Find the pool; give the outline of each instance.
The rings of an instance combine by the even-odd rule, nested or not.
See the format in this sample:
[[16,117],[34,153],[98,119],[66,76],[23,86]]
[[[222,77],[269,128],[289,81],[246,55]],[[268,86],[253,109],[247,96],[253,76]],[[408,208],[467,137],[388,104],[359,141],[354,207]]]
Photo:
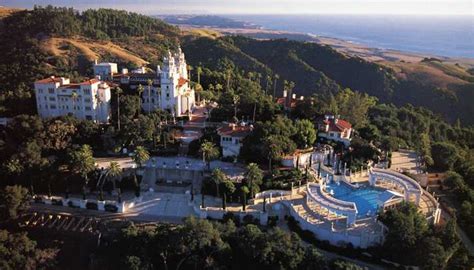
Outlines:
[[367,186],[362,185],[358,188],[354,188],[343,182],[336,183],[331,181],[326,187],[326,191],[336,198],[340,200],[351,202],[355,202],[358,212],[358,218],[360,218],[377,215],[379,204],[382,205],[387,200],[380,201],[385,197],[381,195],[387,191]]

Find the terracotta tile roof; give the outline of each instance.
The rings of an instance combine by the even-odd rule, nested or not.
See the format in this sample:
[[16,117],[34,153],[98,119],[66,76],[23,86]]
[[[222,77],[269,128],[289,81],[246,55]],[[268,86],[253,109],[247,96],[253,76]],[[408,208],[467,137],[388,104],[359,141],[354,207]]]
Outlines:
[[336,119],[330,119],[328,120],[324,120],[323,123],[325,124],[329,124],[329,131],[338,132],[342,132],[347,129],[351,129],[352,127],[352,125],[348,122],[344,120],[340,119],[337,120],[337,124],[335,120]]
[[95,78],[91,78],[93,79],[90,79],[80,83],[80,85],[91,85],[99,82],[101,81]]
[[250,126],[244,126],[236,125],[235,127],[229,126],[222,127],[216,130],[220,136],[241,137],[244,137],[248,135],[252,131],[252,127]]
[[178,87],[181,87],[188,82],[188,80],[184,78],[180,77],[178,81]]
[[80,88],[80,85],[76,83],[72,83],[74,84],[70,84],[64,85],[58,88],[61,89],[76,89]]
[[[277,102],[277,104],[284,106],[285,106],[285,99],[287,98],[282,97],[280,98],[278,98],[276,102]],[[291,102],[291,108],[295,108],[297,106],[297,102],[300,100],[292,99]]]
[[49,77],[44,79],[38,80],[34,83],[44,84],[59,83],[61,82],[61,78],[59,77]]

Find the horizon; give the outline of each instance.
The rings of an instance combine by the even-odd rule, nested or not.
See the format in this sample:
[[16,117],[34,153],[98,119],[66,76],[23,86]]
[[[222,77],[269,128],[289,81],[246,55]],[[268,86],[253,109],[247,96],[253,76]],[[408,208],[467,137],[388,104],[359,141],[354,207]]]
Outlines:
[[220,0],[206,0],[198,4],[191,0],[182,0],[176,1],[166,0],[157,2],[153,0],[105,0],[100,3],[90,0],[80,0],[76,1],[70,0],[63,1],[57,0],[42,0],[38,1],[28,0],[4,0],[1,6],[33,9],[34,5],[43,6],[50,5],[72,7],[80,11],[88,9],[107,8],[120,9],[150,15],[394,15],[427,16],[474,16],[474,4],[468,0],[416,0],[412,1],[406,0],[385,0],[381,1],[365,0],[275,0],[262,0],[256,3],[251,0],[243,0],[236,3],[230,3]]

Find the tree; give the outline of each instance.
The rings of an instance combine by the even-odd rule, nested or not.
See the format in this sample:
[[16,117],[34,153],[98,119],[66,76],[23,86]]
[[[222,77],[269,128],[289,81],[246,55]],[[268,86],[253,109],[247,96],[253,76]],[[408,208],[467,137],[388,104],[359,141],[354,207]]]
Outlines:
[[201,83],[201,78],[202,68],[203,67],[199,66],[196,68],[197,76],[197,84],[200,85]]
[[117,128],[119,132],[121,128],[120,123],[120,96],[123,92],[123,91],[120,87],[116,87],[115,90],[116,90],[117,100]]
[[272,135],[264,139],[264,152],[268,159],[269,163],[269,169],[272,170],[272,162],[276,160],[280,160],[284,155],[293,153],[296,149],[295,143],[289,138],[282,135]]
[[226,205],[227,196],[234,193],[236,189],[234,184],[227,176],[224,181],[221,182],[222,189],[222,196],[223,208],[225,211]]
[[244,212],[246,209],[247,197],[246,197],[249,192],[249,191],[248,187],[244,186],[241,186],[241,187],[240,191],[241,189],[242,199],[242,208]]
[[240,96],[236,95],[233,96],[234,113],[234,117],[237,117],[237,105],[239,104],[240,100]]
[[221,169],[217,168],[215,169],[214,169],[211,175],[211,181],[215,184],[216,188],[216,196],[219,197],[220,197],[220,195],[219,188],[222,183],[228,181],[228,179],[224,172]]
[[29,197],[27,189],[17,185],[12,186],[6,186],[0,194],[0,203],[4,206],[2,209],[2,219],[14,219],[18,218],[18,214],[28,209],[29,205]]
[[273,91],[273,98],[276,98],[276,92],[277,82],[279,78],[280,78],[278,74],[275,74],[274,76]]
[[434,163],[434,167],[443,170],[449,170],[453,169],[455,164],[460,158],[458,150],[456,146],[451,143],[445,142],[437,142],[431,145],[431,150],[432,156]]
[[93,156],[92,148],[88,145],[85,144],[80,147],[75,149],[69,154],[70,160],[69,166],[71,171],[78,174],[82,177],[83,181],[82,191],[84,201],[86,198],[86,190],[89,179],[87,175],[96,169],[95,160]]
[[36,269],[52,269],[54,265],[56,253],[52,249],[41,250],[36,247],[36,242],[28,238],[26,233],[11,233],[5,230],[0,230],[0,269],[10,270],[19,269],[31,270]]
[[210,161],[214,159],[219,157],[219,152],[218,148],[214,145],[214,143],[207,141],[206,141],[202,143],[200,148],[200,152],[202,155],[203,161],[207,163],[208,170],[210,170]]
[[403,263],[414,264],[420,263],[418,259],[417,252],[420,248],[419,244],[427,235],[429,231],[429,228],[425,217],[420,213],[415,205],[411,203],[401,203],[397,208],[389,210],[379,216],[379,219],[388,227],[388,231],[384,245],[387,256],[391,256]]
[[137,88],[137,90],[139,101],[139,112],[141,112],[142,106],[142,93],[144,92],[144,88],[140,83]]
[[147,99],[148,105],[148,113],[151,113],[151,88],[153,84],[153,80],[149,79],[147,80],[148,90],[148,101]]
[[141,100],[139,97],[130,95],[126,95],[121,98],[121,102],[119,106],[121,106],[121,113],[126,119],[131,120],[140,112],[141,104],[140,106]]
[[452,171],[448,171],[445,176],[444,183],[449,187],[454,189],[458,192],[462,193],[465,192],[468,187],[467,187],[462,176],[456,172]]
[[249,187],[250,193],[250,198],[253,198],[255,193],[259,192],[259,186],[262,184],[263,180],[263,172],[258,166],[256,163],[250,163],[247,167],[246,181],[247,181]]
[[[114,183],[114,187],[118,186],[117,185],[116,183],[118,178],[119,180],[122,174],[122,169],[119,164],[118,162],[114,161],[109,164],[108,173],[108,175],[113,179]],[[118,201],[121,202],[121,190],[119,187],[118,192]]]
[[142,168],[142,167],[146,161],[150,159],[150,155],[148,151],[142,146],[137,146],[132,156],[132,159],[137,166],[138,168]]
[[302,120],[297,120],[295,123],[296,132],[294,136],[294,140],[297,145],[299,149],[306,148],[312,146],[316,139],[316,131],[314,127],[314,125],[310,120],[304,119]]

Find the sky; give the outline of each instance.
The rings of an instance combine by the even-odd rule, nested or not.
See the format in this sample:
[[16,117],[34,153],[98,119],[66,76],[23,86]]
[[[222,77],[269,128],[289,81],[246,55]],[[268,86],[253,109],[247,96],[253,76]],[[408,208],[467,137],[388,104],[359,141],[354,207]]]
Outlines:
[[474,16],[474,0],[62,0],[41,0],[37,1],[27,0],[0,0],[0,6],[30,8],[34,5],[50,5],[74,7],[79,10],[103,7],[128,10],[145,14],[267,14],[393,14],[416,15],[469,15]]

